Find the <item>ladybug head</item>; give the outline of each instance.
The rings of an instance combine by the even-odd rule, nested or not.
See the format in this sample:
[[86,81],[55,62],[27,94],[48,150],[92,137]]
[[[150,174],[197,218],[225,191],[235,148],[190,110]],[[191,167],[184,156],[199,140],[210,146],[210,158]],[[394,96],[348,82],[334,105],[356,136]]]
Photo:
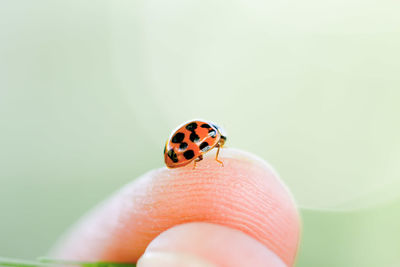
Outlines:
[[215,124],[212,124],[212,126],[216,128],[220,134],[221,137],[220,138],[224,141],[222,141],[224,144],[227,138],[225,132],[223,128]]

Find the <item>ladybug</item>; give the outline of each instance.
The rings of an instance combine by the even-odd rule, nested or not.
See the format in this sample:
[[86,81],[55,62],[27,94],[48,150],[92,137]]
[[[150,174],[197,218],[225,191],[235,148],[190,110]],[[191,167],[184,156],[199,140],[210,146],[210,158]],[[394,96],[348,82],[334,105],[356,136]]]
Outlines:
[[222,161],[218,160],[218,157],[220,149],[225,144],[226,138],[220,127],[208,121],[202,120],[193,120],[185,123],[177,128],[171,135],[167,141],[164,150],[164,157],[165,163],[168,168],[175,168],[182,167],[189,164],[190,162],[194,161],[193,170],[198,162],[203,159],[203,155],[214,147],[218,147],[215,160],[223,165]]

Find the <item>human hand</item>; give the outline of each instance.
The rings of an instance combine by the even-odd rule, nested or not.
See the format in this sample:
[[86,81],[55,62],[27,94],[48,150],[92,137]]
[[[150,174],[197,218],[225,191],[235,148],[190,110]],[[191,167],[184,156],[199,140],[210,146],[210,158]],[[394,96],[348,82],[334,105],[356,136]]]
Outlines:
[[244,266],[293,266],[298,245],[300,232],[300,220],[292,196],[273,170],[262,160],[248,153],[234,149],[225,148],[221,151],[220,158],[224,164],[224,168],[214,160],[215,151],[210,151],[193,171],[191,164],[177,169],[164,168],[148,172],[123,188],[83,218],[59,243],[53,251],[53,256],[61,259],[91,261],[136,262],[139,258],[138,267],[225,266],[229,267]]

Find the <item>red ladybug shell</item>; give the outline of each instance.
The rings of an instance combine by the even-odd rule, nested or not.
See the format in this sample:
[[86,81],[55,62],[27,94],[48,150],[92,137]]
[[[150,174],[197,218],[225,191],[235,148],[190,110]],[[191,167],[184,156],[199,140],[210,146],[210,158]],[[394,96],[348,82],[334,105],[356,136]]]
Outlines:
[[222,135],[219,127],[209,122],[200,120],[196,120],[194,121],[187,122],[174,131],[168,140],[164,149],[164,155],[165,163],[168,168],[175,168],[184,166],[188,164],[216,146],[218,145],[222,146],[227,138]]

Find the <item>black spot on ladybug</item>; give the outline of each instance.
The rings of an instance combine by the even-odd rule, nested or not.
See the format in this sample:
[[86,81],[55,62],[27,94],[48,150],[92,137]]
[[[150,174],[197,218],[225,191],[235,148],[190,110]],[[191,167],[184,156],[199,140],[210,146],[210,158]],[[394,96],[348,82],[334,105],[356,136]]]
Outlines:
[[178,161],[177,155],[173,149],[170,149],[168,152],[168,157],[175,163],[179,162]]
[[215,138],[216,134],[216,131],[214,129],[210,129],[212,130],[209,130],[208,134],[210,135],[208,136],[212,136],[210,137]]
[[164,146],[164,150],[163,154],[165,154],[166,150],[166,146]]
[[189,139],[193,142],[198,142],[200,138],[199,137],[195,132],[192,132],[190,135]]
[[181,143],[183,140],[185,136],[184,133],[179,132],[177,133],[173,136],[173,137],[171,141],[173,143]]
[[205,123],[203,124],[199,127],[206,128],[210,128],[212,127],[208,124]]
[[185,142],[182,142],[179,147],[180,150],[185,150],[188,146],[189,145]]
[[209,150],[210,148],[208,143],[206,142],[202,142],[199,147],[201,151],[202,150],[204,152]]
[[189,124],[186,126],[186,129],[190,131],[194,131],[197,127],[197,123],[195,122],[193,122]]
[[193,158],[194,156],[194,151],[192,150],[188,150],[184,152],[183,155],[187,160],[189,160]]

